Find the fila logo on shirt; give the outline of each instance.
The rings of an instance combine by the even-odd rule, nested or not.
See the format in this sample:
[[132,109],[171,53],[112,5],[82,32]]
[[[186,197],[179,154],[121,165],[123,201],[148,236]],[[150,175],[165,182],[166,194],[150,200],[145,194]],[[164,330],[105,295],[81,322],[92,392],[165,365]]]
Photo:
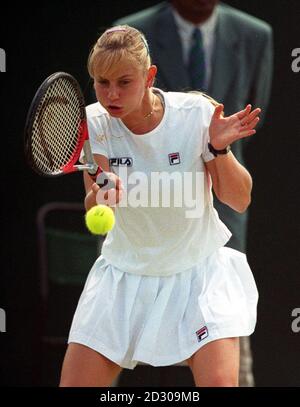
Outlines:
[[109,165],[113,167],[125,166],[130,167],[133,165],[133,159],[129,157],[119,157],[115,158],[110,158],[109,161]]
[[179,152],[175,152],[177,153],[171,153],[168,155],[169,159],[170,166],[171,165],[175,165],[180,164],[181,160],[180,162],[180,156]]
[[201,328],[196,332],[197,339],[198,337],[198,342],[200,342],[207,337],[208,337],[209,333],[208,335],[208,330],[206,326],[205,326]]

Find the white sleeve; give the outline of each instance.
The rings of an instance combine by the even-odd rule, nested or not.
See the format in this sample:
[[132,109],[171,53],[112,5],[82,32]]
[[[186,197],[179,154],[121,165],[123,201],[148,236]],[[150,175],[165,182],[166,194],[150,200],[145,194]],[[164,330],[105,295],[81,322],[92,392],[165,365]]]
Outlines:
[[[91,147],[91,150],[93,154],[99,154],[104,156],[108,158],[109,157],[108,150],[108,145],[106,136],[102,126],[101,121],[99,117],[91,117],[93,118],[88,118],[87,123],[88,125],[89,139]],[[80,157],[80,162],[84,162],[84,152],[82,149]]]
[[203,124],[202,143],[203,141],[202,148],[202,157],[205,163],[212,160],[216,157],[209,151],[208,146],[209,141],[210,143],[209,130],[210,123],[214,112],[215,108],[205,97],[203,97],[204,101],[203,106],[203,115],[202,113],[203,120]]

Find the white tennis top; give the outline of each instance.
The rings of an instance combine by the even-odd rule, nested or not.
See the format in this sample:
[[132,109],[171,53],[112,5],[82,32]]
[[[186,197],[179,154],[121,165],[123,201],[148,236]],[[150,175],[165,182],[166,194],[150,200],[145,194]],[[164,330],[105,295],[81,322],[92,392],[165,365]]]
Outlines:
[[92,152],[106,156],[110,161],[111,171],[119,175],[123,182],[125,191],[124,197],[115,209],[116,221],[114,228],[108,233],[102,248],[102,255],[110,263],[123,271],[141,275],[168,276],[190,268],[222,246],[229,240],[231,233],[221,221],[213,205],[210,176],[205,172],[204,162],[215,158],[207,149],[209,137],[208,130],[214,107],[204,96],[189,93],[167,92],[154,89],[164,99],[165,109],[163,119],[155,129],[143,135],[137,135],[132,132],[118,118],[112,118],[104,108],[98,103],[87,106],[88,127]]

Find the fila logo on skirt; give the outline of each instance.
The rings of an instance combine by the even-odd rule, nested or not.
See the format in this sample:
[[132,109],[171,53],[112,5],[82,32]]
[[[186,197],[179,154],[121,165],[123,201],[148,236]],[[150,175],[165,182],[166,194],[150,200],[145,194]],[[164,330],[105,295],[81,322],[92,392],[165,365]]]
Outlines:
[[206,326],[205,326],[201,328],[196,332],[197,339],[198,337],[198,342],[200,342],[204,339],[209,336],[208,330]]

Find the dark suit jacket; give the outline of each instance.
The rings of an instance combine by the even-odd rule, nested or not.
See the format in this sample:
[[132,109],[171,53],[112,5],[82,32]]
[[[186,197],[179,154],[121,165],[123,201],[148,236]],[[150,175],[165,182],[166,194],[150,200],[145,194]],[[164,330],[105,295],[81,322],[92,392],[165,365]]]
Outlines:
[[[229,115],[243,109],[247,103],[262,108],[261,122],[262,124],[269,100],[271,86],[273,66],[273,44],[271,27],[265,22],[222,3],[217,6],[219,11],[216,33],[215,49],[213,54],[212,73],[209,88],[207,93],[225,106],[225,114]],[[183,61],[181,43],[173,15],[169,3],[164,2],[155,6],[117,20],[113,24],[127,24],[137,28],[144,33],[148,41],[153,62],[158,68],[158,72],[156,86],[165,90],[174,91],[189,90],[189,81],[188,74]],[[220,217],[232,232],[233,236],[228,245],[240,251],[245,251],[246,239],[247,213],[239,214],[220,202],[215,197],[215,205]],[[232,150],[237,159],[244,165],[244,150],[247,143],[246,139],[233,143]]]

